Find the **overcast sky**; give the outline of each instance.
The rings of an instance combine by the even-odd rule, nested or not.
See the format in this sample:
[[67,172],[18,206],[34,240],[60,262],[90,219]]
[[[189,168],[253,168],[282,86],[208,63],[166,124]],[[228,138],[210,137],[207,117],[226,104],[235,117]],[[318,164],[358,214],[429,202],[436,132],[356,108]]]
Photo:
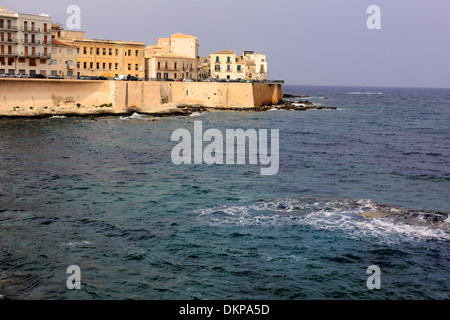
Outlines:
[[[450,87],[450,0],[245,0],[96,0],[0,0],[0,6],[7,6],[9,11],[35,14],[46,13],[51,14],[53,22],[65,24],[69,16],[66,12],[68,5],[78,5],[81,9],[82,30],[91,38],[142,41],[148,45],[155,44],[160,37],[167,37],[177,32],[198,36],[200,43],[200,56],[206,56],[219,50],[233,50],[240,54],[243,50],[252,50],[266,54],[269,64],[269,79],[284,79],[287,84],[319,85],[394,86],[417,87]],[[365,24],[369,16],[366,12],[369,5],[378,5],[381,9],[381,30],[369,30]]]

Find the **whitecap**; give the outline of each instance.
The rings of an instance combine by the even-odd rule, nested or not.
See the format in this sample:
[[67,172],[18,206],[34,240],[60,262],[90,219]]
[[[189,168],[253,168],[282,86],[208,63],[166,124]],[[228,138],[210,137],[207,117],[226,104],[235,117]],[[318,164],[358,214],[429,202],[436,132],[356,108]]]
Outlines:
[[[368,217],[363,214],[387,210],[371,200],[365,199],[354,200],[348,199],[319,200],[303,199],[285,199],[266,202],[260,202],[246,206],[224,206],[215,208],[201,209],[196,212],[200,220],[204,223],[216,226],[232,225],[237,226],[250,226],[273,227],[293,225],[309,226],[317,229],[340,233],[345,237],[353,239],[369,238],[386,243],[397,243],[407,241],[419,241],[428,239],[443,240],[450,240],[450,233],[445,230],[426,225],[404,223],[395,215],[381,215],[377,217]],[[395,209],[390,208],[389,212],[395,213]],[[443,223],[448,224],[449,217]]]
[[148,118],[144,115],[142,115],[138,113],[133,113],[132,115],[127,117],[123,117],[123,116],[118,119],[122,120],[135,120],[144,119]]

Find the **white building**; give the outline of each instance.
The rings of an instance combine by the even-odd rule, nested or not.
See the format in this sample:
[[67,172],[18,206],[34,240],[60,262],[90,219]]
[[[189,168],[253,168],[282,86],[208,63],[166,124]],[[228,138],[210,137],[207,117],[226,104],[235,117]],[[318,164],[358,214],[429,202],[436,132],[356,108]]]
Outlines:
[[38,73],[48,75],[49,66],[51,55],[51,17],[45,14],[37,15],[25,14],[8,12],[6,7],[0,7],[0,73],[27,74],[33,75]]
[[266,55],[261,54],[250,51],[244,51],[241,57],[243,60],[247,62],[246,77],[249,80],[267,80],[268,65]]

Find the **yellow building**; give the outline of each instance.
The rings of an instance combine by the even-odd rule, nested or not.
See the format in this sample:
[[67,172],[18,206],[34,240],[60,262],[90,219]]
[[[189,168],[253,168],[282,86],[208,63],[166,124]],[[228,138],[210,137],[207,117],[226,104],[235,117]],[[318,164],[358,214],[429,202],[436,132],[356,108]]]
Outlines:
[[141,78],[145,77],[145,56],[144,58],[145,43],[122,41],[87,39],[74,40],[74,44],[78,47],[78,68],[80,75],[87,76],[102,76],[111,78],[121,75],[129,75]]
[[198,37],[193,36],[189,35],[185,35],[180,33],[177,33],[171,36],[171,52],[176,54],[185,55],[195,59],[198,59],[199,46],[199,42]]
[[103,76],[109,78],[113,78],[122,75],[129,75],[141,78],[145,78],[145,43],[141,42],[92,39],[88,39],[84,37],[84,32],[76,31],[67,31],[55,28],[53,35],[56,39],[76,45],[78,57],[77,58],[77,76]]
[[169,38],[160,38],[157,44],[155,45],[149,46],[146,48],[145,55],[147,58],[150,57],[155,54],[161,54],[170,53],[171,51],[171,39]]

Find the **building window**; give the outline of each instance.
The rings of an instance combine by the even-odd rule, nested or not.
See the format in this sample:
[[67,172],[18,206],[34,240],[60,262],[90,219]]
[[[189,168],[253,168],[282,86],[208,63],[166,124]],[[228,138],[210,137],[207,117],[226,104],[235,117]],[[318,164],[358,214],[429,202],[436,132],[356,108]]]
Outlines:
[[241,71],[241,65],[238,65],[237,67],[237,71]]
[[96,54],[99,55],[100,55],[100,48],[97,48],[96,50]]
[[96,65],[97,69],[100,69],[100,63],[97,63]]
[[128,70],[131,70],[131,64],[128,64]]
[[117,71],[119,67],[118,63],[115,63],[115,68]]
[[90,61],[90,69],[93,69],[93,65],[94,66],[92,61],[91,63]]
[[113,69],[112,68],[112,63],[109,63],[109,70]]
[[161,62],[158,62],[157,66],[158,65],[157,67],[159,71],[161,68]]
[[168,79],[168,73],[164,73],[164,79]]
[[231,57],[227,57],[227,63],[231,63]]
[[220,56],[216,56],[216,62],[220,62],[219,57]]
[[112,56],[112,49],[110,47],[109,51],[109,55]]
[[87,62],[84,62],[83,65],[84,69],[87,69]]
[[128,56],[131,56],[131,49],[129,49],[128,52]]
[[157,73],[157,79],[161,79],[161,73]]
[[106,68],[106,63],[103,63],[103,70],[107,69]]
[[174,79],[177,79],[177,73],[174,73]]
[[87,47],[84,47],[83,50],[83,54],[85,54],[86,56],[87,52]]
[[106,48],[103,48],[103,55],[106,55]]
[[215,65],[215,71],[220,71],[220,65]]
[[229,65],[227,65],[227,71],[231,71],[231,66]]
[[139,70],[139,66],[137,63],[135,66],[135,70],[138,71]]
[[115,49],[115,55],[118,56],[119,54],[119,50],[117,49]]
[[138,57],[139,56],[139,52],[137,49],[135,52],[135,56]]
[[90,51],[90,55],[93,55],[93,48],[91,46]]
[[174,63],[174,69],[177,70],[177,63]]

